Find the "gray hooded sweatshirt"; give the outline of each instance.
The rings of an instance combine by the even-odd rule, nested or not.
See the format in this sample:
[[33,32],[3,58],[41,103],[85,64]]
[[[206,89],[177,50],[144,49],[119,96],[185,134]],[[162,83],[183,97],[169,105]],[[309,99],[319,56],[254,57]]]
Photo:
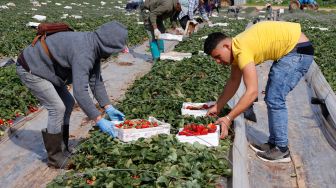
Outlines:
[[56,33],[47,37],[46,40],[47,45],[52,55],[58,63],[54,64],[47,55],[42,47],[40,42],[36,43],[34,47],[30,46],[24,49],[23,54],[32,74],[36,75],[49,81],[56,87],[61,87],[72,82],[73,88],[74,96],[80,106],[88,116],[91,119],[95,119],[100,114],[89,95],[88,85],[101,107],[111,103],[110,102],[101,76],[100,67],[100,59],[109,57],[113,53],[117,53],[123,50],[126,44],[127,36],[127,29],[121,24],[117,22],[110,22],[100,26],[95,32],[62,32]]

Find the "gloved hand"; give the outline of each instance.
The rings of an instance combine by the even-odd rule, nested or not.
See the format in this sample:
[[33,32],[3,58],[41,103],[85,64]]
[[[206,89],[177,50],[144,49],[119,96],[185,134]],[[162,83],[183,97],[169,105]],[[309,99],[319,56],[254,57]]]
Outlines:
[[103,132],[108,134],[113,137],[113,138],[117,136],[114,128],[115,126],[112,122],[107,120],[103,118],[102,118],[97,122],[97,126],[101,129],[100,130]]
[[194,19],[193,19],[189,21],[195,25],[199,23]]
[[154,29],[154,33],[155,39],[159,39],[161,34],[162,33],[158,30],[160,29]]
[[109,106],[105,111],[108,115],[111,120],[114,121],[123,121],[125,116],[124,114],[116,109],[111,105],[110,104],[110,108]]

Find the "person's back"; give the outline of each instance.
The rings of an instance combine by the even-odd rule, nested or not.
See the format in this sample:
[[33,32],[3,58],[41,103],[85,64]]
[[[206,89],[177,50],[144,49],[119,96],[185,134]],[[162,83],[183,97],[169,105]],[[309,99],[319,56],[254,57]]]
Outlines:
[[[50,59],[42,47],[40,42],[37,42],[34,47],[31,45],[24,49],[23,55],[32,73],[50,81],[55,85],[64,85],[64,73],[69,72],[69,69],[77,63],[83,66],[90,66],[101,58],[105,58],[117,51],[125,46],[117,46],[121,43],[124,44],[124,41],[119,41],[118,31],[113,37],[109,35],[111,31],[115,30],[116,32],[119,25],[115,21],[102,26],[100,29],[94,32],[61,32],[51,35],[46,38],[46,43],[51,53],[57,62],[56,65]],[[55,70],[55,65],[57,68],[57,70]]]
[[245,65],[251,61],[255,62],[257,64],[261,63],[267,60],[275,60],[280,58],[287,53],[292,50],[297,43],[299,39],[301,33],[301,29],[300,25],[296,23],[287,22],[263,21],[265,22],[260,22],[250,27],[250,28],[233,38],[232,46],[233,54],[235,58],[234,64],[238,64],[239,60],[239,67],[242,69]]

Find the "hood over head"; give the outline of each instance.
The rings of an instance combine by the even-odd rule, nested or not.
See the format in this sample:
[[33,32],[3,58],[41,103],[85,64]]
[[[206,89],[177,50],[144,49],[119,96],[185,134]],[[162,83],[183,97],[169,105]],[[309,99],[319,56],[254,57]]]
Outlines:
[[104,24],[98,28],[95,32],[98,37],[98,53],[100,57],[105,58],[109,57],[111,54],[120,52],[126,47],[126,43],[128,34],[127,30],[125,26],[115,21],[113,21]]

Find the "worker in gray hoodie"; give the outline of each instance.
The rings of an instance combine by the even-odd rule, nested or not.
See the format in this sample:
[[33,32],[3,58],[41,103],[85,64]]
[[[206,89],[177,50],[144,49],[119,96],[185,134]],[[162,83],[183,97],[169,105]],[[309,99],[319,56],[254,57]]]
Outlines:
[[89,86],[95,98],[108,115],[113,120],[123,120],[125,115],[112,106],[106,91],[101,74],[100,59],[109,57],[112,54],[121,52],[126,47],[127,33],[127,29],[119,23],[115,22],[110,22],[100,26],[95,32],[59,32],[51,35],[46,38],[46,43],[52,55],[56,62],[51,60],[44,50],[39,40],[34,46],[31,45],[25,48],[18,58],[16,70],[21,80],[30,90],[40,102],[48,111],[48,123],[47,128],[42,130],[43,141],[48,154],[48,166],[52,166],[58,168],[62,168],[66,163],[68,148],[70,116],[75,102],[74,99],[67,89],[66,85],[72,83],[73,87],[73,94],[79,105],[91,120],[95,120],[97,126],[104,132],[115,138],[115,133],[114,124],[102,117],[89,94],[88,87]]
[[142,18],[143,18],[145,28],[147,31],[149,37],[149,41],[151,53],[154,61],[160,59],[160,53],[164,51],[164,42],[160,38],[161,33],[165,33],[165,27],[163,21],[169,18],[174,25],[178,15],[181,10],[181,6],[178,0],[145,0],[143,4],[140,6]]

